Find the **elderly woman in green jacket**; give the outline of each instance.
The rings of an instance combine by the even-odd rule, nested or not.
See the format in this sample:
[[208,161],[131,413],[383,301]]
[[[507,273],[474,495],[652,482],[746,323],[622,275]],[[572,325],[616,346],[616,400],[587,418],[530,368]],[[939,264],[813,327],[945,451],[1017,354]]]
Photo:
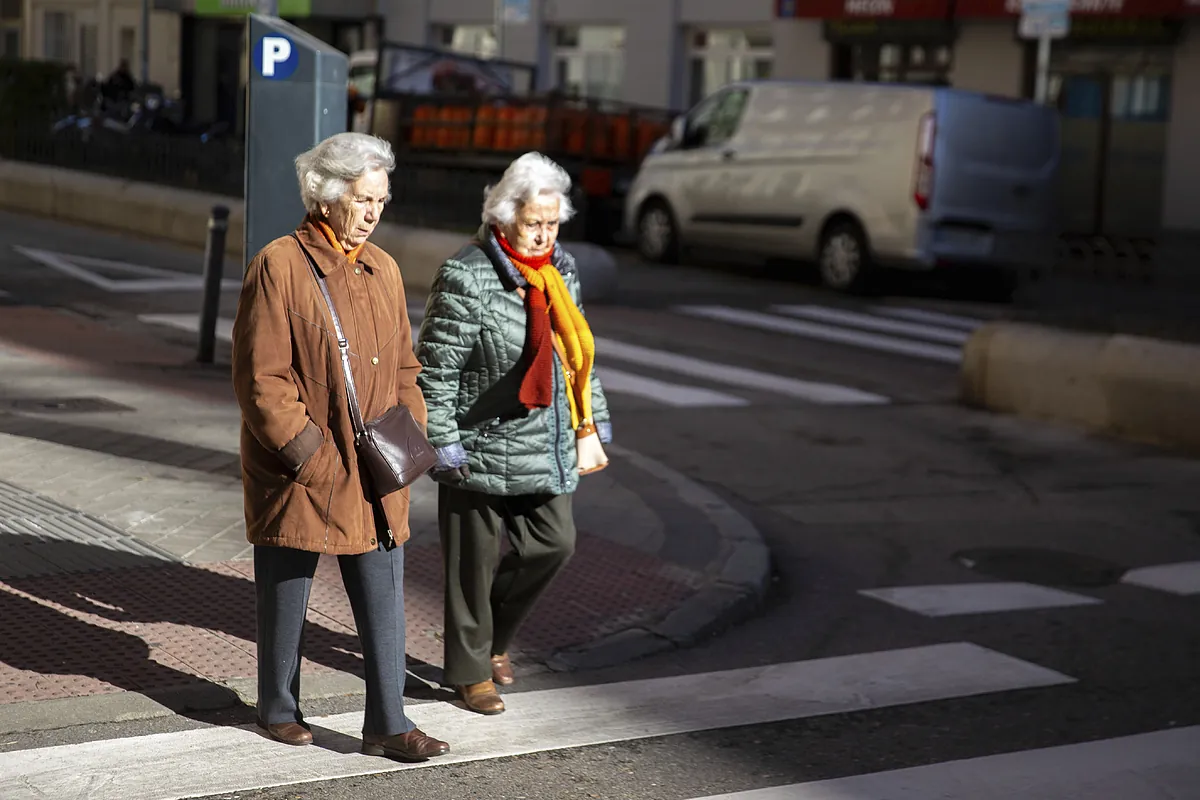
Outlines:
[[[416,348],[422,371],[418,378],[428,409],[428,436],[440,456],[432,477],[439,482],[439,526],[445,565],[444,683],[452,686],[469,710],[492,715],[505,710],[495,684],[510,685],[514,679],[508,652],[517,630],[541,595],[572,555],[576,536],[571,504],[581,471],[576,452],[585,453],[584,472],[601,466],[581,444],[611,441],[611,428],[605,396],[594,372],[594,339],[580,307],[580,285],[573,258],[557,242],[560,225],[572,216],[569,177],[561,167],[539,153],[528,153],[512,163],[499,182],[486,191],[481,227],[473,240],[438,268]],[[511,550],[500,558],[501,536],[507,534]]]

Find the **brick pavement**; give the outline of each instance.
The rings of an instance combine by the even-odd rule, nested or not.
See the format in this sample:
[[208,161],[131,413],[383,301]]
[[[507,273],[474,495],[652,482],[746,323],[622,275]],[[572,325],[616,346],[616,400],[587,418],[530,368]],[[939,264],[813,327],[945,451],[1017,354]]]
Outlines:
[[[54,309],[8,307],[0,318],[0,643],[0,729],[4,712],[51,700],[80,699],[124,692],[165,700],[183,690],[212,690],[205,696],[233,699],[230,687],[245,687],[255,671],[253,588],[237,467],[238,414],[224,369],[189,364],[191,354],[97,321]],[[528,622],[516,646],[519,669],[598,667],[682,644],[749,611],[765,590],[769,560],[754,527],[714,495],[660,464],[614,446],[611,468],[587,479],[576,500],[580,540],[575,558]],[[413,490],[413,539],[406,547],[406,604],[411,662],[440,666],[441,578],[434,484],[422,480]],[[313,590],[303,673],[308,687],[328,676],[362,677],[357,639],[335,560],[322,558]]]

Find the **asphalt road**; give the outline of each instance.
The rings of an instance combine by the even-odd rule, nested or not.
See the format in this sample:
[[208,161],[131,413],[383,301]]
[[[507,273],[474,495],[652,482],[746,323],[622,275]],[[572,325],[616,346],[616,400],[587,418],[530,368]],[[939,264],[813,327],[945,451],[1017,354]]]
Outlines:
[[[801,669],[772,688],[772,696],[813,692],[784,719],[756,723],[748,709],[761,700],[762,685],[715,679],[729,710],[674,734],[660,720],[594,745],[562,748],[551,734],[517,754],[478,761],[323,781],[320,774],[299,776],[293,785],[209,795],[227,798],[613,798],[681,800],[1200,726],[1200,578],[1190,566],[1134,573],[1129,570],[1200,562],[1200,464],[1154,450],[1094,439],[1069,430],[975,412],[955,405],[956,365],[944,352],[981,320],[1009,314],[1005,307],[909,293],[861,300],[830,296],[790,274],[732,264],[675,268],[624,264],[618,302],[589,309],[619,441],[711,487],[752,519],[773,549],[774,583],[768,602],[748,621],[698,646],[596,672],[536,676],[516,689],[538,698],[543,690],[605,684],[618,697],[631,682],[962,643],[1057,674],[1051,685],[1017,682],[1007,690],[967,693],[949,689],[892,703],[878,697],[924,678],[888,676],[850,688],[852,710],[826,704],[822,680]],[[192,274],[200,272],[200,255],[5,214],[0,219],[0,302],[57,305],[175,341],[191,341],[185,325],[147,324],[147,315],[184,317],[200,310],[194,287],[132,292],[118,283],[151,273],[89,263],[84,266],[113,280],[93,281],[13,249],[17,246]],[[1200,753],[1196,749],[1177,795],[1162,795],[1107,774],[1111,758],[1090,750],[1063,760],[1056,790],[997,796],[1084,798],[1200,797]],[[37,734],[5,743],[8,750],[185,729],[194,724],[157,721]],[[888,794],[837,786],[826,795],[795,788],[777,798],[989,797],[1003,770],[986,760],[955,793]],[[310,714],[354,712],[356,701],[329,701]],[[686,695],[660,711],[682,715],[694,702]],[[236,294],[226,292],[221,314],[231,317]],[[910,586],[907,596],[879,591]],[[938,668],[955,671],[949,655]]]

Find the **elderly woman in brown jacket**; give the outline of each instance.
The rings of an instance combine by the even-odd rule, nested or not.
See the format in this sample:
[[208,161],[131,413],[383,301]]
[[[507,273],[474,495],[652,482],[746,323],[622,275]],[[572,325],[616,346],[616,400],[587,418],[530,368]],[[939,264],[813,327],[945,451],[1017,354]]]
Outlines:
[[300,746],[313,740],[299,710],[299,680],[304,621],[311,584],[320,554],[336,554],[362,645],[366,683],[362,752],[402,760],[422,760],[449,752],[449,745],[417,730],[404,712],[405,654],[402,546],[409,534],[407,488],[376,498],[359,465],[334,326],[316,276],[323,276],[350,347],[353,379],[364,419],[371,419],[400,402],[423,424],[426,418],[401,274],[393,257],[368,242],[387,200],[394,157],[387,142],[361,133],[342,133],[329,138],[295,159],[300,191],[307,214],[294,233],[267,244],[252,260],[245,275],[233,330],[233,384],[242,411],[241,454],[247,535],[254,548],[258,636],[258,723],[273,739]]

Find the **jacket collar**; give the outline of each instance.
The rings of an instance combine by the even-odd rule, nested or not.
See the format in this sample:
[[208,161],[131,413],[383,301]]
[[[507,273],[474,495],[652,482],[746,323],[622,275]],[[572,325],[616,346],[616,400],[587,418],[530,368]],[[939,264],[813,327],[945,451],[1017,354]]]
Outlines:
[[[323,277],[347,265],[348,261],[344,253],[334,247],[307,215],[295,231],[307,251],[312,257]],[[369,272],[374,272],[378,263],[373,246],[369,243],[361,251],[358,260]]]
[[[475,239],[476,243],[489,259],[507,290],[526,287],[528,283],[512,263],[501,247],[491,227],[485,223],[478,230]],[[564,274],[573,270],[560,243],[556,241],[551,258],[552,265]]]

